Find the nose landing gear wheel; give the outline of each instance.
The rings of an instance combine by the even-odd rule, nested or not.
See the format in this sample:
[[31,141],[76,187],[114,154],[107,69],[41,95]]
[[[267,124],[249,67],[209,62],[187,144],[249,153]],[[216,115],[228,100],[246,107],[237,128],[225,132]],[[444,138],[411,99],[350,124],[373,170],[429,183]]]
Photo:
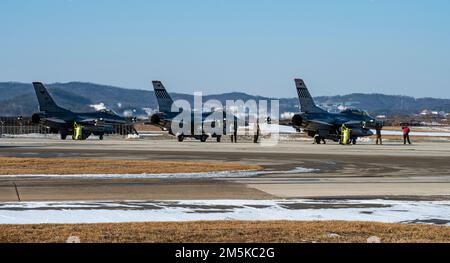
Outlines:
[[321,137],[320,136],[316,136],[314,139],[316,143],[317,144],[321,144]]
[[179,142],[183,142],[184,140],[184,135],[180,135],[177,137],[178,141]]

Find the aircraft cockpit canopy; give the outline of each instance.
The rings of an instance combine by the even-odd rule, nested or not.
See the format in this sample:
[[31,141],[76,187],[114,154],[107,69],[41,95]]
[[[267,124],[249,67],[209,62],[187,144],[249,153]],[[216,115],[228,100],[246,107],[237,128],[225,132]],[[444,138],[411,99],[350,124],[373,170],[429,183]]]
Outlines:
[[117,112],[113,111],[115,110],[109,109],[103,109],[98,112],[100,112],[110,115],[118,115]]
[[350,114],[359,115],[368,116],[368,113],[365,111],[364,111],[357,109],[347,109],[345,110],[344,110],[340,113],[346,114]]

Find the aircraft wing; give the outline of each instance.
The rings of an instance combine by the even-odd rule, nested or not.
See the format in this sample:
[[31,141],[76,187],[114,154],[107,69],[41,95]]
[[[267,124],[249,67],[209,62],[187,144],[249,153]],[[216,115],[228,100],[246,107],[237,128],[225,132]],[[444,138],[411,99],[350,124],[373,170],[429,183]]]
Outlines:
[[344,124],[348,127],[360,127],[364,126],[364,123],[360,121],[350,121],[343,123]]
[[92,118],[89,118],[85,119],[81,119],[76,122],[83,125],[99,125],[107,123],[112,124],[112,123],[117,124],[127,124],[127,122],[125,121],[116,120],[112,119],[104,119]]
[[96,123],[97,119],[89,118],[91,119],[86,119],[78,120],[77,123],[85,125],[94,125]]
[[292,126],[292,120],[288,119],[282,119],[284,120],[279,120],[278,124],[280,125],[291,126]]
[[335,125],[330,123],[325,122],[316,120],[308,120],[308,124],[305,128],[305,130],[315,131],[322,130],[330,130],[332,127],[333,129]]
[[48,118],[45,120],[52,123],[61,124],[66,124],[66,121],[62,119],[56,118]]
[[94,132],[99,132],[110,133],[114,132],[114,127],[110,125],[83,125],[83,129],[87,131]]

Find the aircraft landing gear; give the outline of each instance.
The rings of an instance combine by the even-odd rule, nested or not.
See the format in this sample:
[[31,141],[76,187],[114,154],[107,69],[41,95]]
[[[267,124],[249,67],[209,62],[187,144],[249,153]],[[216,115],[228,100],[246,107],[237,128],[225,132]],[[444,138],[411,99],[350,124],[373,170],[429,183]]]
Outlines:
[[103,140],[104,138],[104,134],[99,134],[99,140]]
[[66,140],[67,136],[67,134],[65,134],[61,133],[60,136],[61,140]]
[[314,143],[312,144],[327,144],[326,141],[326,139],[325,138],[318,135],[315,135],[314,138]]
[[217,142],[221,142],[221,136],[217,136],[216,139]]
[[177,140],[178,138],[178,142],[183,142],[184,140],[184,135],[180,134],[182,135],[178,135]]
[[84,132],[81,134],[82,135],[78,137],[74,135],[72,137],[73,140],[77,140],[82,141],[86,140],[90,137],[91,133],[87,132]]
[[208,138],[208,136],[204,134],[203,134],[200,139],[201,142],[206,142]]
[[316,144],[321,144],[321,137],[319,136],[315,136],[315,138],[314,139]]

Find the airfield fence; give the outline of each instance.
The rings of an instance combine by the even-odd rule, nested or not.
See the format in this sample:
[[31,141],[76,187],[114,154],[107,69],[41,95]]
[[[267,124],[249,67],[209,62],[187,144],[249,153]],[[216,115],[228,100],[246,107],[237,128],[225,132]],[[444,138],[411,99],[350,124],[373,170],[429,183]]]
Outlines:
[[50,129],[46,127],[39,125],[13,125],[15,126],[7,125],[1,125],[0,128],[0,134],[3,135],[15,135],[36,134],[45,134],[45,135],[50,133]]
[[[46,135],[53,134],[58,134],[51,131],[49,128],[42,125],[10,125],[0,124],[0,136],[5,135],[16,135],[39,134]],[[129,125],[118,125],[114,126],[115,130],[112,134],[105,134],[105,136],[112,136],[132,134],[133,132]]]

